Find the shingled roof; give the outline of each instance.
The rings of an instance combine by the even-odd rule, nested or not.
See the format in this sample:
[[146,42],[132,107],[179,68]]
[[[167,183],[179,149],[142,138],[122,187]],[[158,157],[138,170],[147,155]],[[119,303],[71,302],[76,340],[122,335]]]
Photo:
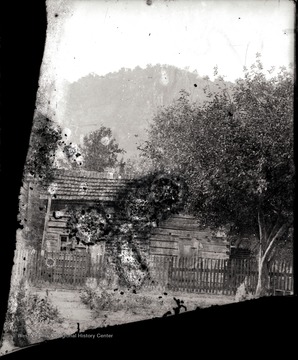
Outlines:
[[132,183],[132,179],[126,179],[120,178],[110,179],[108,173],[103,173],[79,170],[80,171],[70,170],[56,170],[54,174],[54,179],[50,186],[41,193],[41,198],[45,199],[51,194],[55,200],[75,200],[98,201],[113,201],[117,195],[125,192],[128,186]]

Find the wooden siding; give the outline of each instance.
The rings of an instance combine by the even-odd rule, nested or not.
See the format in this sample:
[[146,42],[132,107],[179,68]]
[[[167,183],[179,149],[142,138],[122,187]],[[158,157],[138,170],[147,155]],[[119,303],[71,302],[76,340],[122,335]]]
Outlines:
[[[104,201],[105,205],[112,209],[116,198],[129,187],[134,183],[129,179],[107,179],[103,174],[95,172],[77,171],[56,171],[55,180],[50,187],[52,194],[51,212],[50,212],[45,231],[45,249],[52,251],[60,250],[60,235],[68,235],[67,222],[67,217],[63,216],[59,219],[53,218],[53,211],[61,210],[71,206],[82,206],[100,201]],[[201,228],[198,222],[194,217],[189,215],[180,214],[173,216],[166,220],[161,222],[157,228],[153,229],[150,235],[149,240],[141,237],[136,238],[135,242],[143,253],[165,256],[199,256],[218,259],[228,259],[229,242],[223,237],[215,237],[210,229]],[[48,196],[49,192],[45,190],[41,197]]]
[[[218,259],[226,259],[230,256],[227,254],[229,243],[225,238],[215,238],[210,230],[200,230],[195,219],[191,217],[179,216],[177,215],[160,224],[160,227],[155,228],[148,239],[138,236],[133,240],[136,245],[143,254],[148,254],[164,256],[197,256]],[[64,214],[61,218],[57,219],[54,216],[52,211],[48,223],[46,233],[46,250],[51,251],[56,251],[60,250],[60,235],[68,235],[67,223],[68,216]]]
[[45,249],[48,251],[60,251],[60,236],[63,235],[68,235],[69,231],[67,227],[67,223],[69,216],[65,215],[58,219],[56,219],[53,215],[53,211],[52,211],[49,217],[49,218],[46,231],[45,240]]
[[153,230],[150,239],[150,254],[164,256],[197,256],[218,259],[226,259],[229,257],[228,253],[229,243],[225,237],[215,237],[210,229],[201,229],[198,222],[194,217],[188,215],[178,214],[160,223],[158,227]]

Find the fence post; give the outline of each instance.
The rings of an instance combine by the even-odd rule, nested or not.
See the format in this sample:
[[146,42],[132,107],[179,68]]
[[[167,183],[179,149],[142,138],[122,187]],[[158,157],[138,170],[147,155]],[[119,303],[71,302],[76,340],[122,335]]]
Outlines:
[[202,258],[199,258],[199,259],[197,267],[197,274],[199,286],[198,287],[199,292],[203,291],[202,290]]
[[220,259],[220,285],[221,283],[220,289],[222,294],[224,294],[224,282],[225,272],[224,268],[225,269],[224,265],[225,263],[225,259]]
[[169,261],[168,268],[168,288],[171,289],[172,289],[172,284],[173,268],[173,256],[171,256]]
[[191,269],[191,284],[192,292],[195,292],[196,286],[196,256],[194,256],[193,258],[192,256]]
[[217,295],[218,291],[218,283],[219,267],[219,260],[221,259],[216,259],[215,262],[214,270],[215,272],[214,289],[214,291]]
[[177,259],[179,259],[175,256],[173,259],[172,277],[172,290],[176,290],[177,280]]

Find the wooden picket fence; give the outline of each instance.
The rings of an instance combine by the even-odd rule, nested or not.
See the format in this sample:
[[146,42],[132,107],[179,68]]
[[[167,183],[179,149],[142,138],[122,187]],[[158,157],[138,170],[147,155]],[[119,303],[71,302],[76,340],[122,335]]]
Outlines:
[[293,294],[293,290],[294,286],[293,281],[293,265],[285,261],[279,262],[275,261],[270,264],[268,278],[269,276],[269,287],[273,295],[282,295]]
[[[244,281],[248,291],[254,292],[257,282],[257,265],[255,259],[208,259],[196,257],[171,257],[151,255],[147,260],[150,275],[143,284],[143,288],[154,289],[167,289],[176,291],[230,295],[234,295]],[[48,283],[79,287],[84,287],[88,278],[96,279],[98,284],[107,277],[107,258],[100,254],[93,258],[88,252],[29,252],[22,249],[22,254],[18,254],[19,263],[16,262],[16,272],[27,279],[31,284]],[[293,270],[290,263],[274,261],[270,264],[268,270],[268,286],[272,295],[287,294],[293,294]]]
[[106,263],[104,257],[99,255],[92,261],[89,253],[85,252],[64,252],[36,252],[28,256],[26,272],[25,276],[30,283],[34,284],[45,283],[65,285],[77,287],[78,286],[84,286],[88,278],[96,278],[98,282],[105,278],[105,267]]
[[243,259],[211,259],[195,257],[165,257],[151,256],[149,263],[154,281],[146,286],[152,288],[156,286],[162,288],[167,288],[176,291],[232,295],[235,294],[240,284],[246,281],[246,286],[249,291],[254,291],[257,281],[257,274],[255,261]]
[[[258,272],[257,269],[257,263],[255,259],[210,259],[195,257],[155,257],[150,258],[150,265],[153,275],[154,281],[151,287],[157,286],[177,291],[230,295],[234,295],[241,284],[245,282],[246,288],[249,292],[254,293],[257,283]],[[269,264],[268,273],[268,281],[267,286],[271,295],[282,295],[293,294],[293,269],[291,263],[275,261]]]

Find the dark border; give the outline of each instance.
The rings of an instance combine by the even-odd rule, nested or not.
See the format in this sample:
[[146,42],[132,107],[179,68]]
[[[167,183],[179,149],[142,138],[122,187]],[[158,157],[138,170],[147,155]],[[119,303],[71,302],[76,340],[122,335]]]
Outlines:
[[[291,327],[295,325],[294,314],[297,303],[297,297],[282,297],[264,299],[230,306],[216,307],[206,310],[200,310],[176,317],[150,320],[143,322],[107,328],[104,332],[114,334],[114,339],[93,343],[86,340],[59,340],[38,345],[13,353],[7,356],[23,358],[39,358],[44,354],[72,357],[87,356],[94,350],[98,351],[95,357],[100,358],[103,351],[108,351],[113,355],[117,354],[126,357],[142,356],[148,353],[168,355],[173,355],[180,349],[185,356],[191,354],[199,357],[204,354],[225,356],[264,355],[277,354],[279,349],[284,357],[291,354],[295,347],[292,336],[295,332]],[[39,74],[44,49],[46,26],[45,0],[29,1],[6,1],[1,11],[2,16],[1,73],[1,199],[2,212],[0,233],[1,243],[0,255],[1,273],[1,317],[0,321],[1,331],[6,311],[17,225],[18,200],[34,111]],[[94,333],[103,332],[102,329],[96,329]]]
[[0,253],[1,257],[0,263],[1,267],[1,316],[0,320],[1,332],[6,310],[16,237],[18,206],[18,198],[22,181],[22,177],[29,141],[35,106],[35,102],[38,85],[39,74],[44,48],[47,22],[45,0],[37,1],[6,1],[1,3],[1,82],[1,195],[1,249]]

